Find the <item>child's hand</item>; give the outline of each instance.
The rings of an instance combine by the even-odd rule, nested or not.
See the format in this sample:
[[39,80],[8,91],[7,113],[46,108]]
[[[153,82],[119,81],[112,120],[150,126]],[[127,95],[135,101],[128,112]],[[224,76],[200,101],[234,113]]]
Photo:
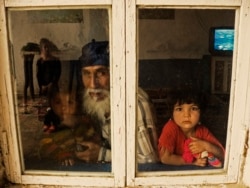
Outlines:
[[72,159],[66,159],[60,163],[62,164],[60,165],[65,166],[73,166],[74,164],[74,160]]
[[197,158],[193,163],[193,165],[205,167],[203,166],[207,166],[207,158]]
[[189,148],[192,154],[195,154],[200,153],[206,150],[206,144],[207,142],[203,140],[193,137],[191,137],[192,141],[189,145]]

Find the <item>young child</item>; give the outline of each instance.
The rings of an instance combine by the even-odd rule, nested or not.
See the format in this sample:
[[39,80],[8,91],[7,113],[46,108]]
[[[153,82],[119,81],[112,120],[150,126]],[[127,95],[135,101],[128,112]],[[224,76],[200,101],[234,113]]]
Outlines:
[[[82,148],[78,143],[84,140],[87,141],[91,140],[92,141],[98,143],[100,142],[101,138],[95,130],[93,121],[87,116],[79,112],[74,92],[70,93],[61,91],[56,87],[52,87],[53,89],[49,95],[51,107],[48,117],[47,121],[52,123],[44,126],[48,126],[47,130],[46,132],[50,134],[44,134],[41,140],[40,139],[39,154],[41,159],[49,160],[53,160],[58,163],[62,165],[68,166],[72,166],[76,160],[75,156],[75,152],[80,150],[82,151],[87,148]],[[52,130],[51,126],[55,127]],[[56,121],[56,126],[54,125]]]
[[50,106],[47,110],[46,115],[45,113],[44,120],[43,131],[46,133],[51,133],[56,131],[64,127],[63,125],[66,125],[66,127],[70,127],[74,126],[76,119],[76,107],[77,109],[75,98],[75,94],[64,91],[59,91],[59,88],[55,85],[54,87],[54,84],[50,91],[48,96],[49,106]]
[[224,155],[225,151],[222,145],[204,125],[200,123],[200,116],[204,109],[206,103],[204,95],[203,95],[198,92],[190,90],[179,90],[171,94],[173,94],[171,103],[169,107],[172,111],[171,118],[166,124],[163,128],[162,132],[159,139],[158,148],[160,159],[162,163],[172,165],[185,165],[190,164],[198,166],[207,166],[207,164],[216,167],[221,167],[224,159]]

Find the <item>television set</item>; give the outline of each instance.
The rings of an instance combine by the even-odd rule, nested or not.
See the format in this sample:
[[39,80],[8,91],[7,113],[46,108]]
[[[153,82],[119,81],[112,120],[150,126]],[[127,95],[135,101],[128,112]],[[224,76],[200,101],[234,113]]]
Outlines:
[[210,27],[209,38],[209,50],[212,55],[221,56],[231,56],[233,52],[234,48],[234,33],[235,35],[234,28],[232,27],[212,27],[211,29]]

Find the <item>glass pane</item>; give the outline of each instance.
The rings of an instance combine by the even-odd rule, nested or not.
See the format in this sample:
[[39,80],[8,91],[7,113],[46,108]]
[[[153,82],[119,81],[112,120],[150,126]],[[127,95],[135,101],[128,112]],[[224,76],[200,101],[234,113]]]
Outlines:
[[[232,58],[234,43],[234,26],[235,10],[189,9],[138,9],[138,22],[139,24],[137,33],[138,39],[138,102],[139,106],[137,112],[138,116],[137,120],[138,126],[137,138],[138,142],[137,155],[138,171],[163,171],[184,170],[211,169],[222,168],[225,151],[227,132],[227,125],[230,97],[232,62]],[[153,111],[147,105],[140,92],[142,88],[146,92],[153,107]],[[204,141],[209,147],[205,149]],[[146,104],[140,106],[141,101]],[[158,155],[158,162],[154,157]],[[199,142],[202,146],[198,145]]]
[[100,171],[111,172],[111,143],[109,89],[110,78],[109,69],[109,9],[84,9],[26,10],[10,9],[8,12],[12,62],[17,114],[20,145],[24,170],[38,170],[91,171],[95,172]]

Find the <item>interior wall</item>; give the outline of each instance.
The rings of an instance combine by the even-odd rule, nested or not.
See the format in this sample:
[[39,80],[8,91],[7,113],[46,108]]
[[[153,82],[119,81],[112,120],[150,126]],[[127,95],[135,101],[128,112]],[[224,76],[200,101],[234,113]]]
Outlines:
[[193,59],[202,58],[203,55],[209,54],[208,48],[209,40],[209,31],[210,27],[219,26],[234,26],[235,13],[234,10],[210,10],[204,9],[200,10],[196,9],[175,9],[173,19],[139,19],[139,28],[138,32],[139,40],[139,59],[174,59],[178,58]]
[[[186,9],[175,10],[173,19],[139,19],[138,36],[139,40],[138,44],[139,60],[162,59],[201,59],[205,55],[209,54],[208,48],[209,28],[215,26],[231,26],[234,21],[234,10],[206,10]],[[81,49],[83,45],[87,43],[93,38],[97,40],[108,40],[109,33],[108,28],[108,16],[105,12],[96,10],[83,10],[83,18],[81,22],[71,23],[35,23],[30,21],[30,15],[25,11],[12,11],[10,15],[11,21],[9,25],[11,35],[10,39],[13,54],[14,66],[13,70],[17,88],[17,93],[22,95],[24,82],[23,61],[21,49],[28,42],[39,43],[40,38],[45,37],[53,41],[62,52],[56,55],[64,62],[63,65],[67,67],[63,70],[68,70],[68,60],[76,60],[81,54]],[[35,62],[39,57],[38,53],[35,57],[33,65],[35,89],[36,93],[38,89],[35,73],[36,71]]]
[[[53,42],[59,49],[61,53],[53,54],[59,57],[62,62],[62,74],[68,70],[69,64],[69,60],[75,60],[79,58],[81,54],[81,49],[85,44],[89,42],[93,39],[98,40],[108,40],[109,36],[108,24],[108,14],[107,10],[94,9],[82,10],[82,17],[81,21],[71,22],[70,23],[64,22],[52,23],[36,22],[30,13],[26,11],[13,11],[9,12],[9,18],[10,42],[11,50],[13,53],[13,75],[15,79],[18,94],[23,94],[24,80],[23,60],[21,50],[21,48],[29,42],[31,42],[39,44],[40,38],[47,38]],[[34,82],[35,92],[38,93],[38,85],[36,77],[36,62],[39,57],[39,54],[36,54],[33,63],[33,78]]]

